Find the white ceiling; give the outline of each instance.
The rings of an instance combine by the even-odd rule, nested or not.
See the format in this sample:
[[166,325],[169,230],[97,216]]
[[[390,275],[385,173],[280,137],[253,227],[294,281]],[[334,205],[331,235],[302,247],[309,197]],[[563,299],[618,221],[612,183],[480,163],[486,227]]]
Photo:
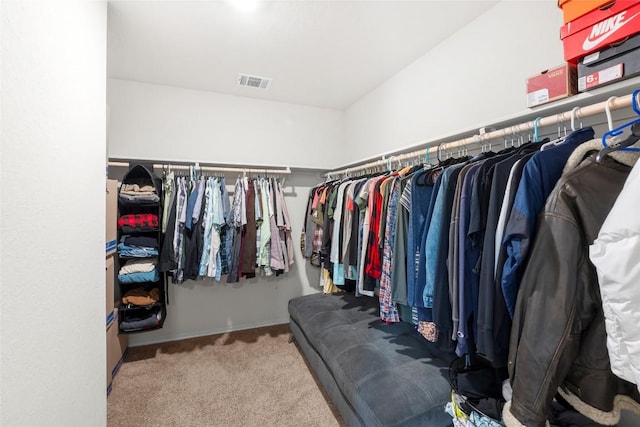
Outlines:
[[[330,1],[267,1],[255,13],[241,12],[230,5],[229,1],[110,1],[108,19],[108,73],[109,77],[320,107],[344,109],[356,101],[491,7],[498,1]],[[236,86],[238,72],[273,78],[271,86],[265,90]]]

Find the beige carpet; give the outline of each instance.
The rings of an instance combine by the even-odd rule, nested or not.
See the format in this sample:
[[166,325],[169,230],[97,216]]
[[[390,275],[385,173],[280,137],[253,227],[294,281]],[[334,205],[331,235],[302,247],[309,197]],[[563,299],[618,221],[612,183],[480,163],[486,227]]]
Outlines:
[[129,349],[128,356],[113,382],[108,401],[108,426],[127,426],[344,426],[343,422],[310,372],[303,357],[294,343],[288,343],[289,333],[288,324]]

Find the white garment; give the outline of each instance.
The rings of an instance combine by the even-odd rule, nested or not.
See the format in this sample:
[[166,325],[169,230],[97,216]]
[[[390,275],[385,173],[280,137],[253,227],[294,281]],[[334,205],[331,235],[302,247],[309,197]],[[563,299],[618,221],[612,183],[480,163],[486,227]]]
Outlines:
[[270,248],[271,234],[270,221],[269,219],[271,215],[271,203],[269,195],[270,191],[269,187],[269,183],[266,179],[261,179],[259,184],[260,186],[260,194],[262,202],[262,215],[263,219],[260,225],[260,239],[258,263],[259,267],[264,267],[265,274],[269,276],[273,274],[270,268]]
[[509,202],[509,194],[512,186],[514,185],[517,187],[519,182],[514,182],[514,172],[523,159],[519,159],[511,168],[506,189],[501,206],[496,232],[494,250],[495,250],[494,277],[496,276],[499,257],[499,254],[502,246],[502,242],[506,225],[508,219],[507,214],[511,205]]
[[607,337],[607,345],[613,373],[622,378],[640,386],[640,313],[640,162],[636,162],[622,190],[599,232],[598,237],[590,247],[590,259],[596,267],[601,292]]
[[151,272],[154,270],[157,263],[157,258],[134,259],[127,261],[125,265],[119,269],[119,274],[121,275],[133,273],[138,273]]

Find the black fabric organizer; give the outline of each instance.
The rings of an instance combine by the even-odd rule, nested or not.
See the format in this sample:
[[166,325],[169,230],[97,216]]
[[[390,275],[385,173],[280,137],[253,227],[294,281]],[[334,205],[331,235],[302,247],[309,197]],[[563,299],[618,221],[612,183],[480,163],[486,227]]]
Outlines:
[[[162,328],[166,318],[167,288],[167,281],[165,273],[158,272],[158,279],[154,281],[123,283],[119,280],[120,302],[118,306],[118,317],[119,329],[121,333],[145,332]],[[150,237],[157,240],[157,248],[161,248],[163,237],[162,233],[163,193],[162,180],[146,167],[138,164],[131,167],[122,180],[122,185],[128,184],[149,185],[153,186],[158,197],[159,201],[135,201],[127,200],[121,196],[122,186],[118,191],[118,217],[120,218],[125,215],[146,214],[156,215],[158,220],[157,227],[148,227],[132,230],[118,227],[118,241],[120,245],[123,236],[137,236]],[[159,296],[157,302],[146,305],[124,304],[122,298],[126,293],[137,288],[141,288],[148,292],[156,288]],[[152,255],[140,257],[132,257],[122,253],[119,245],[117,261],[117,271],[129,260],[134,259],[157,258],[157,255]]]

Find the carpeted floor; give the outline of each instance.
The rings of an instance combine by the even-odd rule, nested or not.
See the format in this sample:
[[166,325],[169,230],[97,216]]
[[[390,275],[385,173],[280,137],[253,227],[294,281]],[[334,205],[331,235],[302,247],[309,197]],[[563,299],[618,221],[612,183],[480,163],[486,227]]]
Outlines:
[[274,326],[142,347],[130,348],[127,358],[113,382],[108,401],[108,426],[225,426],[344,426],[343,422],[310,372],[303,357],[294,343],[288,343],[289,325]]

